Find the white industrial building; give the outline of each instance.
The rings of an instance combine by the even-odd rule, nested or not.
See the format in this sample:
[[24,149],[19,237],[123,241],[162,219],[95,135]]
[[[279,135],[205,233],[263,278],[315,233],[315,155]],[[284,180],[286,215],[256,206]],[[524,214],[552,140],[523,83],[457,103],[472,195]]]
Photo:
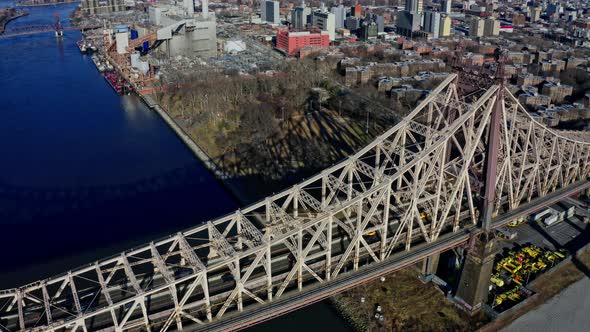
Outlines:
[[216,22],[214,12],[209,13],[208,6],[208,0],[201,1],[202,9],[202,13],[194,13],[194,0],[183,0],[182,6],[164,5],[155,5],[150,7],[149,12],[150,23],[160,27],[157,32],[157,39],[166,41],[161,47],[171,56],[181,55],[190,57],[194,56],[203,57],[215,57],[217,53]]
[[117,32],[115,35],[116,46],[116,50],[118,54],[123,54],[127,53],[127,49],[129,40],[129,36],[128,32]]

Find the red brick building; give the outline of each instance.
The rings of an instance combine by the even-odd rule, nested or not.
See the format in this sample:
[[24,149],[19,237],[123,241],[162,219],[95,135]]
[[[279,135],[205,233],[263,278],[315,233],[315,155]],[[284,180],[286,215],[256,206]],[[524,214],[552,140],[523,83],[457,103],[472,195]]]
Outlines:
[[277,48],[284,51],[289,55],[295,55],[302,47],[326,47],[330,45],[329,33],[325,31],[314,33],[308,31],[300,32],[291,32],[286,29],[280,29],[277,31],[276,44]]

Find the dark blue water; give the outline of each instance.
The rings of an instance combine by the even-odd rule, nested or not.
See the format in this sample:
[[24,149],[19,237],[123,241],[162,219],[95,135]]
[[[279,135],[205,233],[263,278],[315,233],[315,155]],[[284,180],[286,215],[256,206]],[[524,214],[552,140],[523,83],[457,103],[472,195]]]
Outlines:
[[[157,115],[133,96],[118,97],[96,69],[88,56],[81,55],[75,44],[81,37],[80,32],[66,31],[63,39],[56,39],[52,33],[33,35],[0,40],[0,289],[18,285],[70,269],[165,234],[182,229],[233,210],[238,206],[231,197]],[[29,8],[30,15],[8,23],[7,30],[15,26],[53,22],[53,12],[59,13],[65,25],[69,25],[68,17],[77,4]],[[0,6],[7,6],[10,1],[0,0]]]
[[[75,44],[81,37],[80,32],[66,31],[63,39],[56,39],[51,33],[0,39],[0,289],[17,286],[62,272],[196,224],[234,210],[238,206],[231,197],[157,115],[151,111],[134,96],[118,97],[96,69],[88,56],[81,55]],[[300,331],[351,330],[338,317],[328,304],[320,303],[254,327],[252,331]],[[65,26],[69,24],[68,17],[77,4],[29,8],[30,15],[8,23],[7,30],[20,25],[53,23],[53,12],[60,14]],[[9,6],[12,1],[0,0],[0,7]]]

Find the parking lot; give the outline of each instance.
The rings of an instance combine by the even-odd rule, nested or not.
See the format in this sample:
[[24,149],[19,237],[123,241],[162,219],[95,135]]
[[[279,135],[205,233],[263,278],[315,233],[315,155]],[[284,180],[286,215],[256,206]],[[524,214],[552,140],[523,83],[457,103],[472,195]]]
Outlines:
[[[530,281],[534,280],[564,258],[568,253],[574,253],[579,249],[590,242],[590,225],[587,221],[590,214],[587,204],[575,199],[568,198],[557,205],[551,206],[553,212],[546,212],[542,210],[523,220],[528,220],[515,227],[507,227],[498,231],[498,236],[505,239],[499,242],[500,249],[496,257],[489,300],[492,307],[498,312],[502,312],[512,307],[534,293],[526,287]],[[570,209],[571,205],[576,206],[572,216]],[[557,214],[561,209],[563,218],[558,218]],[[570,218],[567,217],[566,210],[570,211]],[[531,221],[532,217],[539,221]],[[546,226],[545,221],[551,225]]]
[[575,251],[585,244],[589,242],[590,238],[586,230],[590,228],[590,224],[585,224],[582,217],[590,216],[587,205],[581,201],[574,199],[566,199],[571,203],[577,206],[573,217],[564,220],[547,227],[545,225],[534,222],[526,222],[514,228],[508,228],[517,232],[517,239],[509,240],[505,240],[500,242],[501,251],[507,250],[511,250],[516,246],[520,246],[526,244],[532,244],[544,249],[553,250],[564,248],[571,252]]

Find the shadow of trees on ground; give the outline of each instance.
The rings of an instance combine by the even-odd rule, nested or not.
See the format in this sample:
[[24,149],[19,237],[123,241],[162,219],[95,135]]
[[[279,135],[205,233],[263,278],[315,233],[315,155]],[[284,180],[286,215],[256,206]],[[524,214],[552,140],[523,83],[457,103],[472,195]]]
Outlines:
[[306,113],[298,119],[291,119],[283,123],[284,128],[266,139],[255,141],[251,144],[241,144],[233,150],[218,157],[213,160],[219,171],[224,174],[224,180],[238,187],[241,195],[251,201],[255,201],[267,195],[294,184],[343,159],[361,148],[386,129],[387,125],[377,121],[370,123],[367,132],[366,123],[360,119],[341,117],[331,111],[324,110]]

